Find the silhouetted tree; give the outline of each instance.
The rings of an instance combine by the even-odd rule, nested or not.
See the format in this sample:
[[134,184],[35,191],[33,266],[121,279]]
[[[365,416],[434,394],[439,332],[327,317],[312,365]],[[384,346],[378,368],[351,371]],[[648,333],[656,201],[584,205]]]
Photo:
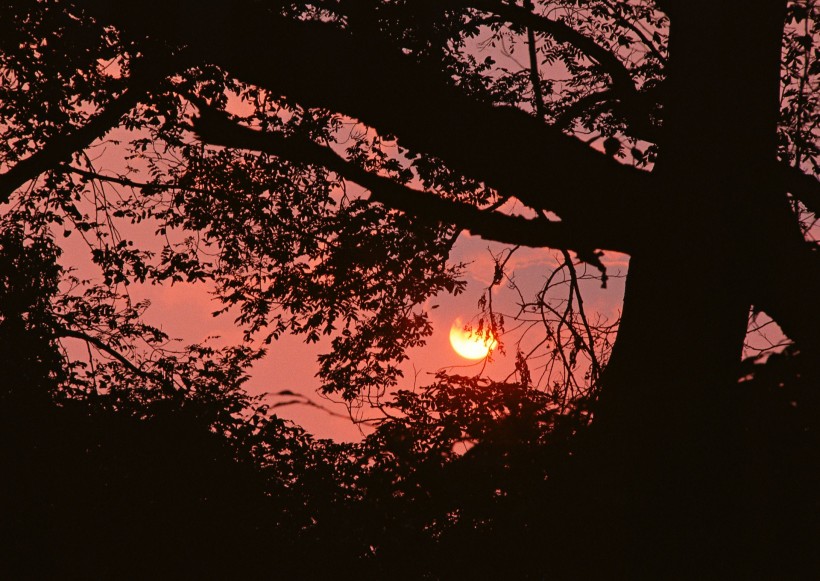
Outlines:
[[[338,0],[307,3],[79,2],[11,2],[0,9],[1,200],[5,203],[3,300],[0,342],[23,341],[25,356],[8,362],[23,386],[48,384],[51,397],[93,402],[140,417],[160,417],[162,405],[186,411],[209,433],[230,434],[227,467],[244,454],[252,467],[269,465],[279,494],[311,497],[287,519],[307,546],[327,546],[326,523],[351,523],[352,506],[374,520],[344,541],[345,553],[393,562],[412,544],[433,542],[443,558],[425,569],[447,576],[449,540],[496,527],[482,539],[517,554],[548,542],[556,574],[608,574],[630,578],[764,572],[786,561],[796,571],[812,559],[800,546],[779,541],[817,538],[817,503],[804,488],[801,537],[764,484],[807,476],[796,468],[816,461],[817,448],[787,430],[776,435],[774,449],[806,446],[799,462],[782,462],[748,423],[764,409],[794,425],[782,405],[738,382],[749,311],[764,312],[777,322],[800,354],[799,386],[816,384],[820,356],[820,269],[812,230],[820,196],[817,180],[817,9],[812,1],[557,1],[553,2]],[[398,394],[400,418],[384,423],[360,451],[315,444],[303,433],[291,433],[241,392],[247,366],[263,352],[252,342],[295,332],[311,342],[330,334],[333,350],[320,356],[323,389],[346,397],[379,396],[399,383],[399,362],[433,332],[422,304],[435,293],[463,291],[462,265],[447,263],[453,243],[462,230],[504,243],[562,250],[572,308],[562,315],[540,294],[533,307],[558,317],[543,332],[571,325],[570,344],[553,335],[554,353],[572,370],[579,351],[590,359],[590,382],[582,387],[569,380],[544,399],[527,385],[487,386],[480,404],[469,399],[479,385],[454,377],[418,396]],[[144,306],[128,301],[129,282],[211,281],[226,309],[236,306],[248,343],[219,352],[201,344],[175,353],[163,332],[140,322]],[[575,267],[584,262],[606,274],[602,251],[631,255],[618,338],[605,369],[606,337],[582,312]],[[103,278],[95,284],[56,270],[55,236],[83,235]],[[463,498],[449,513],[447,494],[427,488],[450,471],[501,471],[475,487],[475,506]],[[94,152],[125,143],[127,170],[107,171]],[[92,355],[83,364],[58,348],[63,338],[80,339]],[[455,460],[452,446],[469,435],[475,419],[482,425],[480,442]],[[543,490],[538,516],[556,518],[533,533],[525,516]],[[518,47],[526,63],[511,70],[494,59]],[[486,303],[481,327],[502,332],[503,323]],[[192,449],[220,454],[223,441],[204,436]],[[325,495],[316,494],[327,466],[337,467]],[[124,233],[132,225],[158,234],[150,241]],[[37,256],[45,269],[29,277],[25,256]],[[519,383],[531,383],[524,354],[518,364]],[[527,208],[526,216],[508,213],[512,200]],[[595,419],[580,437],[570,438],[591,414]],[[517,513],[517,532],[498,524]],[[539,484],[519,487],[519,469]],[[770,481],[751,469],[784,471]],[[543,434],[551,434],[550,452],[538,450]],[[499,258],[495,284],[503,280],[505,262]],[[497,405],[504,413],[481,419]]]

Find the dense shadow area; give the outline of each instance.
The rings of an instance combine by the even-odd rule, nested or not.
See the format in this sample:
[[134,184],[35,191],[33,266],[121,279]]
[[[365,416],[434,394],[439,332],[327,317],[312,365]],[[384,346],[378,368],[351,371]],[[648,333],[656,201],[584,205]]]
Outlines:
[[[576,458],[595,455],[585,448],[584,429],[572,415],[556,417],[538,391],[507,385],[481,385],[467,378],[449,378],[418,393],[401,393],[395,402],[403,417],[385,423],[361,444],[342,445],[319,441],[273,417],[256,440],[237,438],[249,421],[237,419],[230,432],[214,433],[207,409],[187,397],[119,410],[101,398],[82,401],[55,395],[53,363],[58,359],[36,328],[14,329],[8,316],[0,327],[2,367],[14,371],[3,380],[1,423],[3,574],[14,577],[117,578],[154,576],[299,578],[418,579],[501,578],[566,579],[619,577],[618,571],[643,571],[655,578],[676,578],[688,566],[674,561],[691,551],[694,562],[705,554],[714,559],[714,575],[743,574],[745,578],[804,577],[813,565],[819,513],[817,458],[820,449],[817,382],[798,353],[788,349],[762,363],[747,361],[744,380],[734,389],[737,453],[726,461],[724,477],[734,486],[731,495],[716,500],[724,509],[719,516],[707,505],[688,522],[668,523],[668,531],[641,530],[648,545],[657,534],[686,539],[699,532],[712,539],[714,529],[726,535],[722,547],[677,546],[664,553],[644,554],[629,564],[615,552],[620,546],[604,500],[619,496],[604,493]],[[653,521],[650,515],[634,515],[627,528]],[[666,499],[686,498],[687,489],[672,490]],[[432,408],[440,413],[437,424],[424,420]],[[715,482],[716,495],[726,492],[726,482]]]

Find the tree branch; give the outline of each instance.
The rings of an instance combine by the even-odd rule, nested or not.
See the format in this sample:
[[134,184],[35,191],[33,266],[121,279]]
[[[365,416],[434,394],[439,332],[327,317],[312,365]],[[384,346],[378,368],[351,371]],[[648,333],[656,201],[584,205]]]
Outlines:
[[764,311],[778,324],[785,334],[797,344],[801,351],[820,365],[820,300],[820,244],[807,242],[796,218],[785,197],[772,199],[764,211],[757,214],[747,246],[753,253],[748,273],[751,283],[751,300],[756,307]]
[[577,31],[565,23],[539,15],[524,7],[513,4],[506,4],[496,0],[445,0],[438,5],[445,7],[471,7],[482,11],[491,12],[506,19],[513,24],[547,34],[557,41],[570,44],[582,52],[600,66],[611,77],[613,89],[625,95],[635,94],[636,90],[631,74],[624,64],[611,52],[600,45],[593,39]]
[[78,175],[87,180],[94,180],[111,183],[144,191],[154,192],[158,191],[177,190],[182,190],[190,192],[207,194],[211,192],[201,188],[197,188],[174,183],[163,184],[159,183],[138,182],[124,177],[104,175],[96,172],[82,169],[65,163],[61,163],[56,167],[51,169],[58,172],[72,173]]
[[551,126],[560,129],[564,129],[571,126],[573,121],[582,115],[594,106],[604,104],[612,99],[616,96],[612,90],[606,90],[594,93],[591,93],[580,98],[566,109]]
[[[600,45],[593,39],[579,32],[562,22],[539,15],[532,12],[531,3],[526,3],[523,7],[512,4],[505,4],[496,0],[445,0],[443,5],[470,6],[483,11],[491,12],[515,24],[526,28],[529,36],[536,30],[552,36],[556,41],[571,44],[597,63],[610,77],[612,81],[610,90],[591,94],[579,100],[553,127],[561,129],[584,111],[588,106],[613,99],[620,101],[620,109],[635,126],[636,130],[650,135],[649,140],[657,142],[657,132],[646,123],[647,95],[637,90],[631,73],[624,63],[613,53]],[[642,39],[661,61],[665,63],[665,59],[637,28],[626,22],[613,11],[612,16],[631,29]]]
[[760,274],[753,303],[769,315],[780,326],[784,333],[798,345],[803,352],[820,364],[820,339],[818,335],[820,324],[820,248],[803,242],[784,247],[763,262],[760,268]]
[[820,182],[815,178],[802,172],[799,168],[795,168],[784,163],[779,163],[777,169],[782,186],[805,206],[811,212],[820,218]]
[[168,383],[165,378],[143,370],[137,366],[120,353],[98,338],[80,331],[75,330],[64,327],[59,327],[55,329],[55,337],[67,337],[79,339],[108,354],[129,370],[140,377],[161,383],[165,387]]
[[632,31],[655,56],[661,64],[667,64],[667,59],[655,45],[644,33],[639,27],[618,13],[617,9],[612,6],[612,2],[607,0],[603,3],[609,11],[611,17],[617,21],[618,23]]
[[399,136],[401,145],[446,159],[449,167],[468,176],[483,180],[504,195],[513,195],[531,207],[553,211],[565,220],[605,230],[613,220],[638,234],[646,220],[640,215],[653,201],[653,179],[648,173],[622,165],[518,109],[497,107],[464,95],[438,67],[422,63],[370,35],[359,37],[324,23],[290,21],[259,9],[256,3],[245,2],[211,8],[187,3],[176,7],[180,17],[196,13],[196,21],[174,22],[172,18],[156,18],[156,14],[167,14],[167,6],[157,0],[142,2],[90,2],[127,33],[165,37],[168,41],[187,46],[188,54],[203,61],[218,64],[242,80],[287,95],[308,106],[323,107],[355,117],[380,131]]
[[610,239],[600,233],[584,228],[574,228],[563,222],[549,222],[518,217],[480,209],[470,204],[442,198],[434,194],[407,187],[388,178],[371,173],[347,161],[329,148],[306,139],[250,129],[233,122],[220,112],[201,107],[199,117],[194,120],[194,129],[203,141],[216,145],[260,151],[298,162],[323,166],[369,190],[373,200],[423,219],[456,224],[474,234],[501,242],[536,247],[568,248],[583,251],[602,248],[624,252],[629,250],[629,241]]
[[72,154],[87,147],[97,139],[102,137],[119,122],[120,118],[131,110],[157,82],[166,76],[167,67],[147,69],[143,67],[136,67],[142,72],[134,76],[125,92],[111,101],[102,111],[88,121],[85,125],[67,133],[58,134],[32,155],[20,161],[12,168],[0,176],[0,203],[6,203],[14,191],[22,185],[70,158]]

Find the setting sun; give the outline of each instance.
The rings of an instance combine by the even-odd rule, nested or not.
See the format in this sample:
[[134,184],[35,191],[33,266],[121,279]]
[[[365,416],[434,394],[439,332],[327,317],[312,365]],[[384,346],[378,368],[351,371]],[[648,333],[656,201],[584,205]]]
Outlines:
[[496,347],[497,342],[491,333],[487,332],[489,336],[485,337],[470,332],[464,329],[461,319],[456,319],[451,328],[449,337],[451,345],[458,355],[466,359],[475,360],[481,359],[487,356],[490,351]]

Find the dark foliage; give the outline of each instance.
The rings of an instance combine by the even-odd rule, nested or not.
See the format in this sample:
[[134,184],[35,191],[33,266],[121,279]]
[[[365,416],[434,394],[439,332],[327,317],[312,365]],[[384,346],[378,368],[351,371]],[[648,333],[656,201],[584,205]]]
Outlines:
[[[820,570],[814,548],[820,537],[820,320],[818,250],[818,5],[812,0],[506,1],[319,0],[310,3],[15,0],[0,7],[0,528],[3,577],[428,578],[801,578]],[[432,385],[405,390],[400,363],[432,334],[429,298],[464,292],[464,266],[451,258],[453,245],[463,230],[510,246],[496,256],[492,282],[479,302],[476,329],[516,349],[515,374],[510,382],[440,374]],[[271,403],[244,391],[250,367],[285,332],[330,346],[318,356],[323,393],[379,404],[383,418],[359,444],[318,440],[272,413]],[[206,284],[244,332],[241,343],[220,349],[205,341],[180,347],[143,317],[149,304],[131,300],[133,284]],[[621,325],[586,313],[581,288],[589,278],[607,284],[606,250],[631,255]],[[562,258],[533,296],[524,296],[507,264],[520,246],[555,249]],[[784,330],[790,346],[740,362],[749,313],[764,312]],[[493,289],[506,282],[522,296],[512,323],[493,307]],[[67,267],[59,246],[71,236],[86,253],[77,271]],[[509,328],[544,337],[526,353]]]
[[[2,259],[15,267],[3,271],[2,368],[16,370],[3,381],[0,460],[3,467],[3,569],[6,575],[33,577],[234,577],[252,574],[273,578],[496,578],[541,578],[546,569],[558,579],[594,574],[612,539],[578,524],[595,507],[595,487],[578,475],[558,481],[574,491],[557,493],[551,479],[570,470],[586,423],[576,409],[566,414],[543,392],[515,384],[496,384],[469,377],[444,377],[424,390],[399,392],[387,406],[392,415],[358,445],[318,441],[262,410],[232,418],[215,430],[212,418],[232,404],[229,394],[202,402],[194,391],[178,393],[174,399],[125,401],[112,394],[67,399],[58,389],[65,363],[42,322],[51,320],[49,295],[56,292],[53,245],[24,243],[18,229],[4,235]],[[746,375],[734,392],[738,445],[748,457],[733,457],[741,471],[732,474],[740,511],[752,510],[735,534],[765,540],[765,552],[737,555],[732,568],[757,575],[805,571],[820,512],[816,497],[820,425],[817,382],[794,349],[770,356],[765,363],[747,361]],[[573,552],[565,536],[582,533],[593,554]],[[730,538],[721,550],[726,560],[743,542]]]

